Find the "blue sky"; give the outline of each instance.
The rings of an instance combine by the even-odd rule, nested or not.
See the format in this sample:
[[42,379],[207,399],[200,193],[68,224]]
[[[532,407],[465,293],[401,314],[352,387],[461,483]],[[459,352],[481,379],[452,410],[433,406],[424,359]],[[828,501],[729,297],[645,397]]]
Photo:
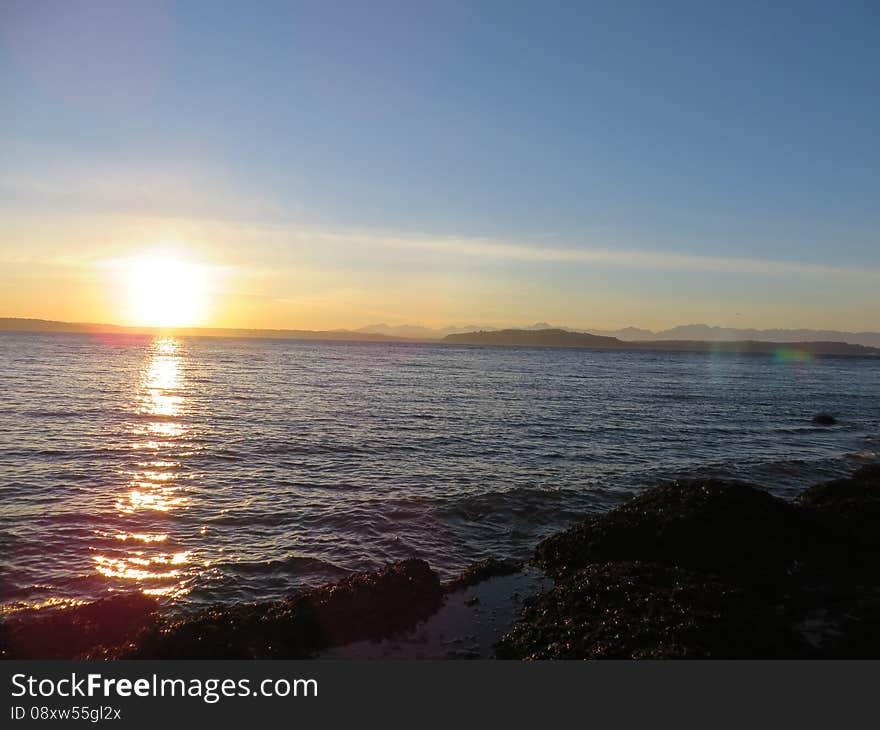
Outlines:
[[0,310],[66,319],[34,292],[59,291],[58,307],[79,315],[112,317],[112,298],[82,295],[109,256],[172,241],[226,274],[217,285],[214,323],[262,326],[357,326],[371,321],[509,324],[543,320],[581,326],[664,326],[693,321],[732,325],[880,328],[880,174],[880,5],[866,2],[818,3],[411,3],[49,3],[5,2],[0,10],[0,97],[6,101],[0,127],[0,252],[6,262]]

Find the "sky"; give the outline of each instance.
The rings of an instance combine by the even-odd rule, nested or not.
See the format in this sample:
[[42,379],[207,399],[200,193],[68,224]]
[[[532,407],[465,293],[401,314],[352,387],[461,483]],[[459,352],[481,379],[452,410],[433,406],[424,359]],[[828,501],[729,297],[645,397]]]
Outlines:
[[180,312],[189,324],[236,327],[353,328],[372,323],[521,325],[539,321],[581,327],[666,327],[695,321],[724,326],[880,330],[880,6],[875,2],[381,2],[109,2],[2,0],[0,21],[0,315],[140,325]]

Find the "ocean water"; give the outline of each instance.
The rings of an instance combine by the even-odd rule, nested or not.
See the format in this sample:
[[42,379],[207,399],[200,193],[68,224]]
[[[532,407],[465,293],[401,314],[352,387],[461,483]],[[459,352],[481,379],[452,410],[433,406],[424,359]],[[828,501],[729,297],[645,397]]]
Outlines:
[[[271,340],[0,333],[0,603],[6,608],[99,598],[110,591],[141,590],[157,596],[169,610],[187,611],[209,603],[271,598],[404,557],[421,556],[446,577],[486,555],[525,557],[538,539],[589,513],[608,509],[659,480],[698,475],[745,479],[787,498],[817,480],[832,478],[878,458],[880,444],[880,360],[835,358],[804,360],[745,355]],[[823,410],[840,418],[833,427],[814,426],[810,418]]]

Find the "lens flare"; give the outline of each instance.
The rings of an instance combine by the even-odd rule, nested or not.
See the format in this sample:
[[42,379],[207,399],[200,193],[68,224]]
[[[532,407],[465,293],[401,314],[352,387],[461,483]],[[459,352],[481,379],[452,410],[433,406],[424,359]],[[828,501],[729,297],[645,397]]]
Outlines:
[[780,347],[775,350],[774,355],[774,359],[778,362],[806,362],[811,361],[815,358],[811,353],[790,347]]

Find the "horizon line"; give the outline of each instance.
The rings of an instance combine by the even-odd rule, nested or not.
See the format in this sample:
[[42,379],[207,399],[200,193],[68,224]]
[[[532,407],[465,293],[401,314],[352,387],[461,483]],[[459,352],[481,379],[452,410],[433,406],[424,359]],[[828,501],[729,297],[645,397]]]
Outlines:
[[[314,329],[290,327],[268,327],[201,325],[141,325],[98,322],[58,320],[38,317],[0,316],[0,331],[16,331],[3,326],[7,322],[29,322],[76,327],[86,327],[125,330],[124,334],[151,334],[200,331],[275,332],[345,334],[376,337],[399,340],[421,340],[442,339],[442,335],[436,338],[387,334],[366,329],[383,326],[389,329],[415,328],[438,332],[452,328],[457,329],[454,324],[443,327],[431,327],[415,324],[389,325],[383,322],[358,328],[340,327],[329,329]],[[858,336],[871,335],[880,336],[880,331],[862,330],[857,331],[833,328],[802,327],[735,327],[695,322],[657,329],[628,325],[617,327],[585,327],[569,325],[554,325],[541,320],[530,324],[515,326],[504,326],[469,324],[453,334],[488,331],[537,331],[558,330],[575,333],[604,333],[636,330],[654,335],[659,335],[673,330],[691,327],[703,327],[715,330],[747,331],[756,333],[793,332],[833,333]],[[540,324],[547,327],[535,327]]]

